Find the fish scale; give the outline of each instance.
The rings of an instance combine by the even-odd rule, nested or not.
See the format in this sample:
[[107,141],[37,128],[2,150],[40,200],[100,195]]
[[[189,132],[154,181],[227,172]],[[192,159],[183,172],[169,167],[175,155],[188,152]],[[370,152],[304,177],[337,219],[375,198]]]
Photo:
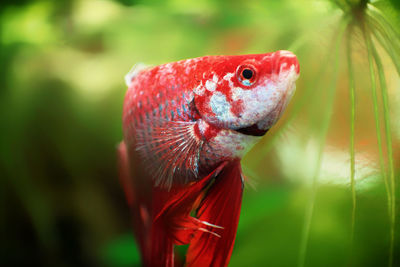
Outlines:
[[282,114],[295,89],[295,82],[299,75],[299,64],[295,55],[288,51],[278,51],[273,53],[231,56],[209,56],[185,60],[152,67],[136,66],[125,78],[128,86],[123,109],[123,125],[124,139],[119,146],[120,177],[131,211],[135,236],[139,246],[144,266],[175,266],[174,245],[189,244],[185,266],[227,266],[233,248],[240,211],[243,186],[240,159],[269,130]]

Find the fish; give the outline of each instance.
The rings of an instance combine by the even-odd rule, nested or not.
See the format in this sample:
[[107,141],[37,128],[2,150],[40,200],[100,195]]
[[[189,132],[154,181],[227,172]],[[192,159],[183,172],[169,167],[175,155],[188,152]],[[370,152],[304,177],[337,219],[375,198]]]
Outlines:
[[[282,50],[270,53],[223,56],[207,56],[183,60],[152,67],[137,64],[124,78],[128,87],[124,100],[122,120],[123,140],[118,146],[119,176],[131,214],[133,230],[144,266],[227,266],[233,249],[240,213],[244,183],[240,160],[268,131],[281,116],[295,91],[295,82],[299,76],[300,69],[298,59],[292,52]],[[178,245],[188,245],[185,261],[174,252]]]

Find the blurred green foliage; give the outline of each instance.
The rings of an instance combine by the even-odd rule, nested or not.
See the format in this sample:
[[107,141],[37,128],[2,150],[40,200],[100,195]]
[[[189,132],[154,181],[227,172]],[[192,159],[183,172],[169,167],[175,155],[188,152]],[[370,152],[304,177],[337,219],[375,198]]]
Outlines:
[[[355,183],[357,206],[352,229],[352,195],[350,186],[350,115],[349,80],[344,46],[334,47],[340,23],[346,15],[353,16],[353,23],[363,21],[357,8],[368,4],[362,0],[243,1],[125,0],[79,0],[39,1],[22,0],[18,1],[2,1],[0,12],[1,27],[0,74],[0,190],[1,201],[0,213],[0,266],[140,266],[140,258],[131,233],[129,212],[117,179],[115,146],[122,138],[121,123],[122,103],[126,88],[123,77],[134,63],[157,64],[210,54],[230,54],[261,53],[283,49],[293,50],[299,57],[302,70],[297,92],[283,119],[243,160],[245,174],[249,177],[235,246],[230,266],[346,266],[387,266],[389,259],[391,218],[388,214],[388,202],[376,142],[373,101],[371,97],[367,53],[361,28],[353,27],[351,40],[356,92],[355,113]],[[385,68],[390,104],[392,144],[397,196],[399,192],[400,152],[400,81],[396,67],[398,50],[391,54],[373,38]],[[390,35],[392,47],[399,47],[400,9],[398,0],[368,2],[379,10],[388,23],[382,30]],[[395,226],[393,267],[400,264],[400,228]],[[309,231],[305,231],[307,207],[311,204]],[[380,112],[379,119],[383,125],[386,120]],[[326,135],[321,134],[325,124],[327,130]],[[330,87],[338,89],[330,94]],[[383,159],[386,165],[389,157]]]

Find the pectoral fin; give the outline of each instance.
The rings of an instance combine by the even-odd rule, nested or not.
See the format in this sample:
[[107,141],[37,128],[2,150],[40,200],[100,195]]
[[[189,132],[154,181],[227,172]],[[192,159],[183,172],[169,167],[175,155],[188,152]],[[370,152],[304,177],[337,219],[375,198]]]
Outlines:
[[154,178],[155,186],[170,190],[173,185],[183,185],[199,180],[198,166],[199,156],[203,143],[203,141],[196,136],[194,132],[195,122],[169,121],[162,120],[158,121],[153,121],[152,127],[146,127],[146,123],[137,128],[137,145],[136,149],[142,158],[149,172]]

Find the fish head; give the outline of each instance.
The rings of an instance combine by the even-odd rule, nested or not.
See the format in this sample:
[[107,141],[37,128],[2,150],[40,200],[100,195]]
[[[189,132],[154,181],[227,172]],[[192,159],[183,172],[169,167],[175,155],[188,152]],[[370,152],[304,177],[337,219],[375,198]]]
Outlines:
[[299,75],[299,63],[296,56],[288,51],[281,50],[273,53],[249,55],[216,57],[210,60],[194,89],[194,102],[200,117],[208,123],[222,129],[234,130],[247,135],[258,136],[264,135],[281,116],[295,91],[295,82]]

